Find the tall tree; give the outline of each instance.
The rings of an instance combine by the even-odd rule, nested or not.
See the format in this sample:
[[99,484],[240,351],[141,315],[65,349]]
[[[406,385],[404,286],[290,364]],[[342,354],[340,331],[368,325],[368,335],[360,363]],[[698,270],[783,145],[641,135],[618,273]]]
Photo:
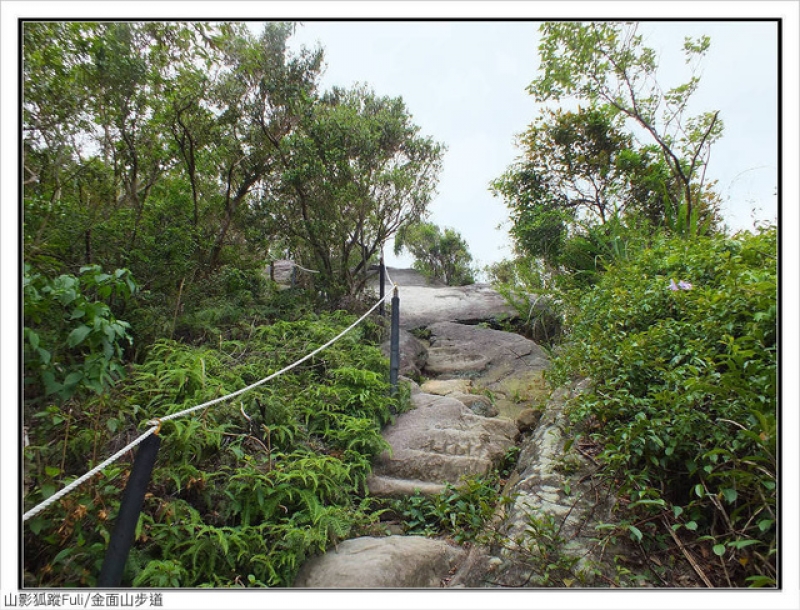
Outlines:
[[543,258],[551,265],[558,266],[565,242],[574,232],[637,212],[658,225],[664,218],[664,202],[670,189],[676,188],[665,165],[648,150],[634,148],[633,137],[615,125],[613,109],[592,107],[575,111],[546,110],[520,138],[521,159],[491,185],[494,194],[504,198],[511,212],[511,232],[520,253]]
[[90,262],[129,267],[146,287],[178,285],[187,274],[209,274],[222,263],[225,249],[237,242],[241,247],[233,259],[246,252],[242,209],[252,192],[271,173],[281,141],[299,121],[316,86],[322,57],[320,50],[289,53],[287,43],[294,25],[270,22],[258,38],[243,24],[145,22],[101,23],[30,23],[23,24],[26,238],[27,253],[53,262],[57,271],[73,271]]
[[263,192],[260,209],[274,227],[273,234],[282,238],[289,250],[305,265],[319,272],[314,278],[315,285],[333,299],[343,295],[358,293],[366,284],[368,267],[382,247],[403,225],[417,221],[424,213],[435,188],[441,163],[442,146],[420,134],[401,98],[381,97],[364,86],[347,90],[335,88],[318,99],[291,135],[282,142],[277,184]]
[[607,104],[642,128],[659,148],[672,175],[680,186],[681,201],[672,199],[674,213],[683,202],[690,217],[700,195],[697,186],[701,187],[712,144],[721,136],[723,127],[718,112],[708,112],[692,117],[686,117],[687,107],[700,82],[696,72],[698,64],[710,46],[710,39],[705,36],[697,40],[686,37],[683,47],[687,64],[691,65],[692,75],[688,81],[665,91],[656,78],[658,68],[655,51],[643,45],[637,24],[613,22],[549,22],[541,25],[540,61],[541,76],[530,85],[529,90],[538,101],[559,100],[571,96],[597,104]]
[[209,258],[209,267],[215,268],[220,260],[220,255],[243,203],[252,190],[269,176],[280,159],[282,140],[292,132],[307,112],[309,102],[315,90],[322,59],[322,51],[303,52],[297,56],[289,56],[287,42],[294,29],[294,23],[268,23],[260,37],[253,41],[244,27],[219,41],[230,67],[221,77],[212,94],[212,102],[220,113],[213,145],[216,150],[217,170],[222,190],[220,194],[221,216]]
[[396,237],[394,250],[397,255],[405,248],[415,257],[413,267],[432,280],[440,280],[451,286],[457,286],[471,284],[475,282],[471,256],[467,244],[459,233],[451,228],[441,228],[431,222],[421,222],[401,228]]

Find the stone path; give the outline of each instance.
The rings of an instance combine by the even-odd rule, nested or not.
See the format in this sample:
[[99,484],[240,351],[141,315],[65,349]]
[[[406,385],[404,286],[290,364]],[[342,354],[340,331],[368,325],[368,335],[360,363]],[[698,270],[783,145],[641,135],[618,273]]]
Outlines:
[[[541,375],[550,365],[543,348],[520,335],[462,323],[511,315],[499,294],[486,287],[452,288],[428,285],[416,271],[390,269],[391,277],[401,288],[401,374],[411,378],[413,407],[383,431],[392,450],[376,458],[368,484],[372,496],[394,498],[420,493],[437,494],[448,483],[456,485],[464,474],[485,474],[502,460],[511,446],[520,443],[518,467],[503,492],[513,499],[491,525],[498,535],[495,543],[465,550],[447,541],[402,535],[357,538],[340,543],[337,548],[308,561],[300,571],[294,586],[321,588],[439,587],[604,586],[615,577],[612,552],[594,542],[594,524],[612,518],[613,501],[594,484],[592,459],[574,450],[564,450],[565,401],[583,386],[560,390],[551,397]],[[546,568],[553,560],[531,536],[536,527],[558,528],[550,532],[559,540],[558,563],[569,568],[562,573]],[[425,329],[418,339],[407,329]],[[427,378],[421,387],[412,381]]]

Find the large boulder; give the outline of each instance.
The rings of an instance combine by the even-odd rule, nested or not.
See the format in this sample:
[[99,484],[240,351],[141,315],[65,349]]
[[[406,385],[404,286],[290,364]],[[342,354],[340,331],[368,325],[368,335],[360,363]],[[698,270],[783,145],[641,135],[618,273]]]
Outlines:
[[464,550],[445,541],[417,536],[389,536],[385,537],[363,537],[351,539],[338,544],[337,548],[310,560],[303,565],[294,583],[295,587],[328,589],[333,588],[417,588],[440,587],[466,554]]
[[549,366],[548,356],[536,343],[518,334],[476,326],[445,322],[441,322],[428,326],[430,334],[427,362],[424,370],[431,375],[449,374],[474,371],[478,372],[486,370],[490,364],[496,367],[505,364],[517,365],[515,369],[528,370],[533,368],[544,369]]
[[423,373],[429,375],[442,375],[448,377],[470,377],[472,394],[488,394],[493,397],[493,405],[502,417],[513,419],[524,409],[535,405],[546,399],[550,390],[543,377],[543,371],[549,368],[550,362],[547,353],[536,343],[517,334],[475,326],[441,322],[427,327],[430,334],[427,360]]
[[[507,304],[504,298],[487,284],[476,284],[465,286],[447,286],[439,281],[430,281],[417,271],[410,269],[387,268],[388,277],[385,289],[388,295],[392,289],[391,282],[397,283],[400,314],[400,327],[404,329],[421,328],[440,321],[459,321],[464,322],[511,319],[518,315],[515,309]],[[373,280],[371,288],[374,292],[378,293],[379,283]]]
[[518,432],[516,425],[508,420],[482,417],[474,414],[460,401],[451,397],[420,393],[412,396],[413,410],[399,415],[395,423],[385,428],[383,436],[392,448],[376,458],[368,484],[371,495],[387,497],[401,497],[419,491],[425,494],[433,494],[443,490],[446,483],[458,485],[464,475],[484,475],[505,456],[508,450],[515,442]]
[[[427,348],[422,342],[406,330],[400,328],[399,333],[399,375],[414,379],[419,379],[421,371],[425,365],[427,360]],[[390,340],[385,340],[381,346],[381,349],[385,357],[390,358],[390,349],[391,345]]]

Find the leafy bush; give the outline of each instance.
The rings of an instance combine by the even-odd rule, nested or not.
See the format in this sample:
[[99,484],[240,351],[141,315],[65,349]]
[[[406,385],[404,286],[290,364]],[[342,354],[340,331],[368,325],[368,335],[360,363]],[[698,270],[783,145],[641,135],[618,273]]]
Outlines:
[[[609,268],[594,288],[583,293],[577,305],[568,344],[555,363],[554,381],[562,382],[571,376],[588,376],[594,381],[593,389],[577,398],[570,413],[603,448],[600,458],[631,509],[667,511],[675,531],[685,528],[711,547],[732,583],[769,584],[775,576],[776,408],[776,231],[773,226],[752,234],[681,239],[657,238],[652,247]],[[658,521],[650,521],[646,527],[655,528]]]
[[101,393],[125,374],[122,364],[124,342],[132,343],[128,322],[115,318],[109,303],[128,301],[138,288],[127,269],[118,269],[112,274],[104,273],[98,265],[82,266],[79,276],[63,274],[51,280],[34,270],[25,263],[23,281],[24,315],[24,348],[25,380],[29,397],[54,396],[64,402],[81,389]]
[[467,244],[458,232],[450,228],[443,229],[432,223],[423,221],[415,224],[403,226],[399,231],[395,239],[395,254],[399,254],[404,249],[408,250],[414,257],[413,267],[430,280],[439,280],[450,286],[475,284],[475,274],[472,264],[472,258]]
[[[318,356],[240,397],[163,424],[161,446],[123,582],[145,587],[176,586],[288,586],[305,558],[370,525],[379,517],[365,497],[365,484],[373,456],[387,447],[379,433],[397,399],[389,398],[388,364],[370,338],[376,332],[370,323],[358,327]],[[28,509],[50,495],[71,475],[78,475],[136,435],[141,422],[216,398],[266,377],[331,339],[355,319],[342,312],[256,327],[244,340],[223,339],[214,345],[191,345],[164,339],[152,346],[144,363],[132,366],[131,374],[108,395],[100,396],[72,409],[68,418],[57,410],[44,409],[25,453],[31,490],[25,500]],[[94,585],[98,574],[129,467],[119,462],[29,522],[25,532],[25,567],[33,584],[41,586]]]
[[419,493],[392,502],[391,509],[400,516],[407,533],[433,536],[444,534],[450,535],[458,543],[475,540],[482,531],[484,523],[492,517],[500,495],[498,491],[499,480],[495,473],[485,477],[477,476],[464,477],[460,485],[456,486],[448,483],[443,491],[436,495],[426,496]]

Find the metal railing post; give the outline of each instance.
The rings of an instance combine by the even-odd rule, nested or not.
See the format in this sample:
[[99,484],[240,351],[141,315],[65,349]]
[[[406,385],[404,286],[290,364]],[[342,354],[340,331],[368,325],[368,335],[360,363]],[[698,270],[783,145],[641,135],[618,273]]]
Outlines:
[[143,503],[146,489],[150,479],[161,440],[157,434],[153,434],[141,442],[135,457],[130,476],[127,482],[114,528],[97,583],[97,587],[119,587],[130,548],[134,540],[135,531]]
[[391,323],[390,346],[390,376],[391,394],[395,395],[397,391],[400,358],[399,353],[399,324],[400,306],[397,286],[395,286],[391,304]]
[[385,268],[384,259],[383,255],[381,255],[379,267],[379,295],[380,301],[379,310],[379,314],[381,317],[385,317],[385,305],[384,301],[385,295],[385,289],[386,273]]

